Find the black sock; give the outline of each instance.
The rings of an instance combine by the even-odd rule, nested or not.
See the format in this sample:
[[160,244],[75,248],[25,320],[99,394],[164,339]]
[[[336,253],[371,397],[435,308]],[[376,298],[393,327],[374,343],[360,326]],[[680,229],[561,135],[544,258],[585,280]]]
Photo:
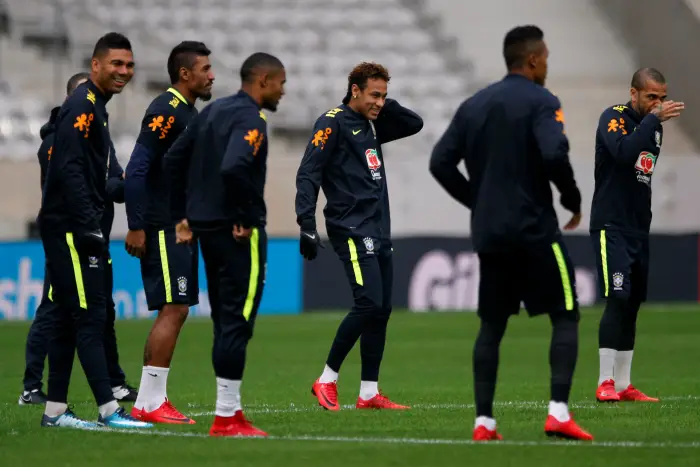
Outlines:
[[619,350],[623,333],[623,321],[624,317],[627,313],[627,300],[611,297],[606,300],[606,306],[599,325],[599,348]]
[[621,319],[621,333],[618,351],[630,351],[634,349],[636,334],[636,324],[639,310],[642,302],[638,300],[630,300],[627,304],[626,310]]
[[578,314],[566,313],[557,313],[550,315],[553,328],[549,355],[549,359],[551,372],[551,401],[568,403],[568,401],[574,372],[576,366],[578,351]]
[[476,403],[476,413],[477,417],[482,416],[493,418],[493,404],[499,360],[499,351],[500,343],[506,330],[507,320],[492,322],[482,321],[478,335],[475,343],[473,357],[474,386]]
[[338,372],[343,362],[361,335],[366,326],[368,315],[364,310],[360,311],[353,307],[340,324],[330,350],[326,363],[333,371]]
[[360,338],[361,368],[361,381],[378,381],[380,367],[385,347],[387,327],[390,311],[387,313],[377,314],[368,319],[366,327]]

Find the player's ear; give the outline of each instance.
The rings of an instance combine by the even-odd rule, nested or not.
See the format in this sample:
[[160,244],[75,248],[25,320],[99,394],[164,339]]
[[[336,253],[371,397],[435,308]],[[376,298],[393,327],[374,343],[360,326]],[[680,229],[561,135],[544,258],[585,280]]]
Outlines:
[[351,93],[353,96],[354,97],[360,94],[361,90],[359,86],[357,84],[353,84],[351,88]]
[[93,73],[97,73],[99,70],[99,61],[97,57],[93,57],[91,61],[91,70]]
[[180,79],[184,81],[188,81],[189,79],[189,71],[187,68],[183,67],[182,66],[179,70],[179,75]]

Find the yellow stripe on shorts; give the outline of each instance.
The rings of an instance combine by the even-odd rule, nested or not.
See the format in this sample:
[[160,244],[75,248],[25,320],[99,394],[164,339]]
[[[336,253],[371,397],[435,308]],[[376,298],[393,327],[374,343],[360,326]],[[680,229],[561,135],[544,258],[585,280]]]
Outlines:
[[570,311],[574,309],[574,298],[573,291],[566,262],[563,253],[559,244],[555,242],[552,246],[562,281],[566,310]]
[[600,235],[600,251],[602,268],[602,272],[604,283],[604,296],[607,297],[609,292],[608,265],[607,262],[607,245],[606,234],[605,230],[601,230]]
[[352,238],[348,238],[348,245],[350,254],[350,258],[352,265],[355,278],[355,281],[358,285],[363,286],[363,279],[361,269],[359,264],[356,246]]
[[172,303],[172,295],[171,282],[165,236],[165,231],[161,229],[158,233],[158,238],[160,255],[165,291],[166,303]]
[[74,244],[74,238],[72,233],[68,232],[66,235],[66,240],[68,245],[75,277],[76,285],[79,301],[80,308],[87,310],[87,303],[80,261],[79,256]]
[[259,232],[258,228],[253,228],[251,233],[250,244],[251,263],[248,290],[243,312],[244,318],[248,321],[252,313],[257,293],[258,283],[260,271],[259,248]]

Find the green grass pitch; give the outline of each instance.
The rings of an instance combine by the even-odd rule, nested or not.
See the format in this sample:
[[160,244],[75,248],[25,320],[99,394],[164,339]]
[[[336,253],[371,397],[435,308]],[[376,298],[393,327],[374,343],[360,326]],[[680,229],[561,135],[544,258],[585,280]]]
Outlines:
[[[212,329],[208,319],[189,320],[181,335],[169,379],[169,397],[179,409],[197,420],[196,426],[157,426],[150,433],[90,432],[40,428],[41,407],[17,406],[24,363],[24,345],[28,323],[0,323],[0,465],[59,466],[248,466],[446,466],[549,465],[584,466],[699,465],[700,452],[700,307],[647,305],[640,314],[632,382],[648,394],[662,397],[662,403],[602,405],[594,401],[598,369],[597,340],[598,308],[582,312],[579,358],[570,405],[577,421],[596,436],[595,444],[552,442],[543,433],[549,389],[548,346],[551,327],[547,318],[528,319],[524,314],[511,320],[502,349],[495,417],[506,442],[478,446],[470,442],[474,416],[470,353],[479,322],[474,313],[393,313],[380,383],[384,392],[398,402],[415,406],[408,412],[362,412],[347,408],[335,414],[321,410],[310,393],[310,385],[320,372],[342,313],[311,313],[300,316],[260,316],[250,348],[242,395],[247,416],[273,437],[266,440],[212,439],[206,436],[212,420],[216,390],[210,356]],[[119,321],[117,327],[122,364],[133,384],[139,383],[143,345],[151,321]],[[340,403],[354,405],[359,388],[359,353],[356,347],[339,374]],[[98,415],[77,360],[70,395],[77,415],[92,419]]]

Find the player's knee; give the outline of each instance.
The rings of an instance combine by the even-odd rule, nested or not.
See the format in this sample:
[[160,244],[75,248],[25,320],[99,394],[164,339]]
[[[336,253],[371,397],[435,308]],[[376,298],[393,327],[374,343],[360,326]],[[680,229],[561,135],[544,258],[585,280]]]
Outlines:
[[177,321],[180,325],[184,324],[184,323],[187,318],[189,313],[189,309],[188,305],[182,304],[165,304],[158,314],[163,317]]
[[384,308],[382,305],[382,300],[378,297],[374,297],[370,295],[365,295],[355,299],[354,308],[357,314],[368,315],[374,317],[378,315],[384,314]]

